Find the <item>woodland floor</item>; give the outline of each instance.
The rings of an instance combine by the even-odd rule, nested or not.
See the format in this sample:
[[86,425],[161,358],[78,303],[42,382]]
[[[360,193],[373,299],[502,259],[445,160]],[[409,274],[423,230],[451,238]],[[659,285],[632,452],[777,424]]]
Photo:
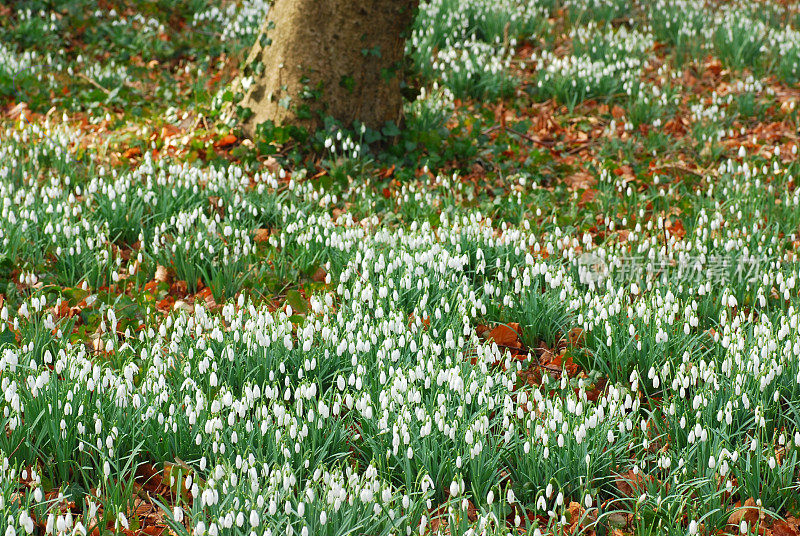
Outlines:
[[573,0],[424,0],[409,44],[405,123],[374,131],[330,122],[316,134],[267,125],[250,141],[237,130],[240,67],[267,11],[266,1],[31,1],[0,4],[0,458],[0,528],[3,534],[431,534],[749,534],[799,536],[800,434],[800,191],[797,187],[800,87],[800,12],[793,2]]

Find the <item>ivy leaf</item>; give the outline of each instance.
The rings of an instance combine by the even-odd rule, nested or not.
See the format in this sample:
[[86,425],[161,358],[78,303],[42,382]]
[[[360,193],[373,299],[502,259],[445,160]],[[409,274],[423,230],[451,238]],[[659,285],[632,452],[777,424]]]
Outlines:
[[387,137],[392,137],[400,135],[401,131],[397,126],[394,121],[388,121],[382,130],[382,134]]

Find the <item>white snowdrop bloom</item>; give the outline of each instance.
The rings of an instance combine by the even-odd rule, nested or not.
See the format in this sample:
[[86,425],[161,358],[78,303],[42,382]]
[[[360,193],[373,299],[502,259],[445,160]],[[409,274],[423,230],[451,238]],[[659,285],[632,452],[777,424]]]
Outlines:
[[251,510],[250,514],[249,515],[249,520],[251,527],[255,528],[259,526],[260,522],[259,516],[257,512],[255,510]]
[[[20,524],[28,535],[33,533],[34,525],[33,519],[30,516],[26,510],[20,512],[18,519]],[[9,522],[9,528],[11,525]]]
[[510,504],[514,504],[516,501],[516,497],[512,489],[510,488],[509,487],[507,494],[507,502]]
[[449,486],[449,490],[451,497],[457,497],[459,494],[459,486],[457,482],[456,481],[452,481]]

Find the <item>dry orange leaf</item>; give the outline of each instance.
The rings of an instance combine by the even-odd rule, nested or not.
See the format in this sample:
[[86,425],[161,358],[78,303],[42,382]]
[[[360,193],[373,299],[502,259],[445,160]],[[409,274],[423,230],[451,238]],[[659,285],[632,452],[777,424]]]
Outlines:
[[391,177],[394,172],[395,168],[395,167],[394,163],[390,168],[386,168],[381,170],[378,174],[379,177],[383,179],[387,179],[387,178]]
[[203,300],[205,306],[208,310],[213,311],[217,310],[220,307],[215,300],[213,296],[212,292],[210,288],[206,287],[197,293],[195,297],[195,302],[199,298]]
[[410,327],[418,320],[420,324],[426,328],[430,327],[430,319],[426,317],[427,318],[420,318],[416,317],[412,314],[410,314],[409,317],[409,327]]
[[568,333],[568,340],[571,345],[580,346],[584,343],[585,337],[583,329],[579,327],[576,327],[571,329]]
[[267,242],[270,238],[271,232],[269,229],[264,228],[260,228],[255,230],[254,235],[254,242],[259,243]]
[[184,134],[184,130],[178,127],[173,125],[167,124],[162,127],[160,134],[161,139],[165,140],[169,138],[179,136]]
[[158,285],[157,281],[153,280],[148,282],[144,285],[144,290],[152,294],[156,291]]
[[219,140],[215,143],[215,147],[227,147],[232,145],[237,142],[237,137],[232,134],[228,134]]
[[220,72],[210,78],[206,83],[206,88],[211,89],[214,85],[220,81],[222,76],[222,72]]
[[712,74],[712,75],[716,76],[720,74],[722,70],[722,64],[720,60],[716,58],[710,58],[705,65],[706,70]]
[[759,518],[759,510],[756,506],[756,501],[752,498],[748,498],[742,507],[734,511],[730,516],[728,522],[729,525],[740,525],[742,520],[746,521],[748,526],[751,527],[755,525]]
[[778,520],[773,524],[771,528],[773,536],[800,536],[800,531],[798,527],[798,520],[790,516],[785,520]]
[[161,265],[157,265],[154,277],[154,281],[159,282],[168,283],[170,278],[169,279],[169,274],[167,268]]
[[171,311],[176,300],[171,296],[168,295],[162,300],[157,303],[157,309],[162,310]]
[[580,521],[584,513],[584,509],[582,505],[578,503],[573,501],[568,505],[569,520],[570,524],[574,526],[576,524]]
[[594,184],[596,183],[595,177],[591,173],[584,171],[578,171],[564,179],[569,189],[573,191],[590,188]]
[[578,207],[583,207],[587,204],[592,202],[596,196],[598,192],[597,190],[590,188],[586,188],[582,193],[580,198],[578,202]]
[[214,144],[214,147],[229,147],[235,143],[236,143],[236,137],[232,134],[227,134]]
[[636,178],[632,168],[630,165],[626,164],[614,169],[613,172],[616,176],[619,176],[629,181],[634,180]]
[[515,348],[519,348],[522,346],[518,336],[520,327],[518,323],[510,323],[506,325],[502,324],[497,326],[489,332],[488,338],[494,339],[495,343],[501,346],[505,346]]
[[130,147],[123,153],[123,157],[126,158],[131,158],[142,155],[141,150],[139,147]]
[[680,240],[686,235],[686,231],[683,225],[681,220],[677,220],[667,227],[667,229],[673,237],[674,236]]
[[564,369],[569,377],[572,377],[576,375],[578,371],[578,365],[574,363],[571,356],[567,357],[565,361],[563,358],[563,352],[557,355],[550,361],[549,365],[553,367],[558,367]]
[[312,276],[312,280],[316,282],[324,282],[327,275],[327,274],[326,270],[322,267],[318,267]]

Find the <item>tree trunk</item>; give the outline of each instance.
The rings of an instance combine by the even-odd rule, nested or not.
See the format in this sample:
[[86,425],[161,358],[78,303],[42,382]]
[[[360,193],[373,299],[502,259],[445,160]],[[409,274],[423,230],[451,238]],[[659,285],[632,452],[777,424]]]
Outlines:
[[405,33],[409,30],[418,0],[275,0],[267,19],[248,58],[246,70],[255,78],[240,104],[254,112],[243,124],[244,133],[252,136],[258,124],[271,119],[276,125],[290,124],[313,129],[319,126],[322,117],[331,116],[349,127],[357,119],[370,128],[378,128],[390,120],[399,122],[402,109],[400,88]]

